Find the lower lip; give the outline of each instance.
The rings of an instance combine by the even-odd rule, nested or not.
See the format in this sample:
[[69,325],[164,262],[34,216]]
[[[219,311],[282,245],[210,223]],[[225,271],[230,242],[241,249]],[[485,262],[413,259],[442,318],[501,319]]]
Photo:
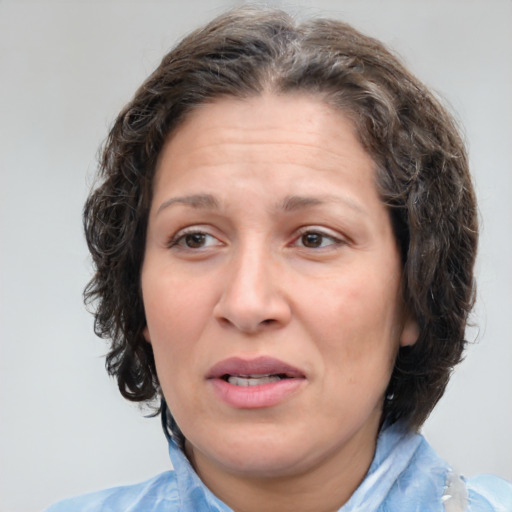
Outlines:
[[300,378],[295,378],[283,379],[279,381],[260,385],[250,386],[240,386],[234,385],[220,378],[209,379],[214,391],[219,398],[232,407],[243,409],[253,409],[271,407],[279,404],[299,389],[304,383],[306,379]]

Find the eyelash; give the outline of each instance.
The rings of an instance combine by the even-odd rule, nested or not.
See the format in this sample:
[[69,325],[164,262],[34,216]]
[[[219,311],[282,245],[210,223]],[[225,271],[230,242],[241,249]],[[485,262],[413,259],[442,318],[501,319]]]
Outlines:
[[[302,249],[315,251],[324,250],[331,248],[335,248],[347,244],[346,240],[325,232],[322,228],[316,228],[309,226],[299,229],[298,236],[294,238],[293,242],[290,246],[297,246]],[[171,237],[167,245],[169,249],[173,248],[192,251],[197,251],[209,247],[209,245],[202,245],[195,247],[191,247],[185,244],[186,237],[194,235],[198,235],[207,238],[218,240],[215,236],[197,227],[192,227],[181,230]],[[315,247],[309,247],[304,244],[304,236],[313,235],[320,238],[320,244]],[[323,245],[326,240],[331,241],[327,245]],[[302,244],[297,243],[302,241]]]
[[167,245],[169,249],[170,248],[177,248],[187,250],[196,250],[203,249],[204,246],[194,248],[186,246],[186,245],[180,243],[185,240],[187,236],[195,235],[199,235],[205,237],[210,237],[215,239],[215,237],[207,232],[196,227],[192,227],[181,230],[171,237]]
[[304,249],[318,250],[325,249],[332,246],[336,247],[347,244],[347,242],[341,238],[325,232],[326,231],[322,229],[309,226],[300,229],[297,239],[296,237],[294,243],[295,245],[298,241],[302,241],[306,235],[316,235],[322,238],[322,244],[326,239],[332,241],[327,246],[309,247],[303,245],[299,246]]

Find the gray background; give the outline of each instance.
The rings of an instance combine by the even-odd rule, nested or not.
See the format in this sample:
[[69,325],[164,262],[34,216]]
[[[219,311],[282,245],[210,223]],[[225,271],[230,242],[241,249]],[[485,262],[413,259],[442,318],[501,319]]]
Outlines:
[[[0,223],[0,512],[28,512],[40,510],[57,498],[147,478],[169,467],[166,445],[157,420],[144,419],[136,406],[125,403],[104,371],[102,356],[107,346],[92,334],[92,319],[81,304],[81,291],[91,272],[82,236],[80,212],[93,176],[97,149],[118,111],[169,48],[187,31],[217,14],[234,2],[212,1],[14,1],[0,0]],[[512,346],[509,324],[512,313],[512,207],[512,3],[507,0],[453,1],[381,0],[298,2],[303,12],[340,17],[391,45],[420,77],[448,100],[465,126],[481,209],[482,235],[478,264],[479,284],[478,305],[473,319],[477,326],[468,335],[478,340],[453,378],[447,393],[423,430],[436,449],[462,473],[493,472],[512,480]]]

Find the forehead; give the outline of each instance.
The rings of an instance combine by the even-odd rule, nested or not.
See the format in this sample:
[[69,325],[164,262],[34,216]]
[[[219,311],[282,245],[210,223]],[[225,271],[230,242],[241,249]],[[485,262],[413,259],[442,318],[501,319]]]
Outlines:
[[[353,169],[367,168],[374,182],[375,165],[371,157],[361,145],[353,122],[345,113],[329,105],[318,96],[303,94],[286,94],[280,95],[268,94],[242,99],[230,97],[220,99],[195,107],[186,118],[169,136],[161,152],[157,166],[157,183],[164,171],[172,174],[174,179],[179,179],[181,171],[219,165],[245,165],[248,171],[256,172],[266,166],[275,170],[283,166],[312,167],[319,170],[339,168],[341,173]],[[363,180],[369,177],[362,174],[354,178]]]
[[[309,136],[315,135],[319,137],[339,131],[340,125],[349,129],[352,133],[356,133],[353,124],[345,113],[323,100],[323,96],[299,92],[295,93],[276,93],[266,92],[260,95],[242,98],[230,96],[216,98],[206,103],[197,105],[186,115],[185,119],[168,139],[173,139],[180,133],[188,131],[191,124],[197,129],[215,130],[219,126],[224,128],[228,122],[234,130],[245,129],[249,121],[254,133],[254,137],[257,141],[259,132],[265,135],[269,132],[278,133],[285,124],[290,140],[300,136]],[[280,134],[280,140],[287,140]],[[251,135],[248,131],[242,135]]]

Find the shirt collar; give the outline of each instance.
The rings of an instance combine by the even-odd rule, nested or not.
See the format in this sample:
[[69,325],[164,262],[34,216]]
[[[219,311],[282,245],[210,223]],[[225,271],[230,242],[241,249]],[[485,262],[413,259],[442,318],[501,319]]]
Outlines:
[[174,470],[176,475],[178,492],[180,504],[180,512],[196,512],[200,510],[202,512],[232,512],[232,510],[212,493],[201,480],[191,465],[184,453],[178,446],[174,440],[171,440],[169,446],[169,453]]

